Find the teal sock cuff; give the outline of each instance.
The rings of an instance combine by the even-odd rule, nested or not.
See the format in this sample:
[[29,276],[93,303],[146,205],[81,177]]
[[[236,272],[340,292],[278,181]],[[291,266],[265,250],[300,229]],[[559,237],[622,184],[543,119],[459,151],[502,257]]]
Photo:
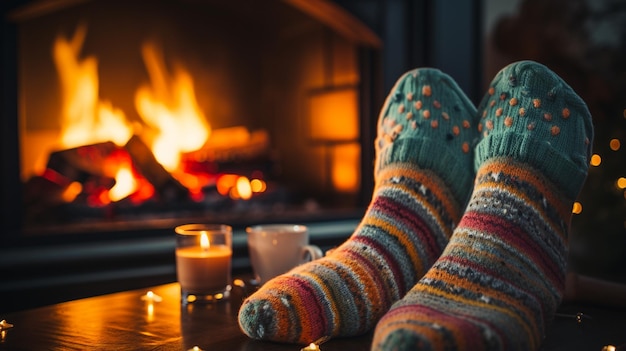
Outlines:
[[472,189],[474,173],[467,170],[469,169],[466,161],[459,158],[460,152],[452,152],[450,146],[440,140],[428,138],[408,139],[400,139],[383,149],[379,157],[376,169],[381,169],[388,165],[396,163],[406,163],[417,164],[420,168],[431,170],[440,177],[443,182],[448,186],[455,199],[460,203],[464,203],[468,199]]
[[587,172],[587,168],[581,168],[580,164],[576,163],[551,146],[549,142],[535,138],[527,134],[505,133],[498,135],[492,134],[483,139],[476,147],[475,152],[475,167],[477,170],[484,161],[496,157],[510,157],[521,162],[527,163],[542,171],[547,178],[559,185],[564,192],[570,199],[574,199],[580,190],[586,178]]

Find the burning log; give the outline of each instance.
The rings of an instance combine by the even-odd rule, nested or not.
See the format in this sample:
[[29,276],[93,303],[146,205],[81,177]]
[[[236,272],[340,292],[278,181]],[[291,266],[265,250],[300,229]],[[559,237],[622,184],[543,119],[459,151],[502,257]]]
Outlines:
[[[111,154],[119,149],[113,142],[105,142],[52,152],[48,159],[47,168],[54,171],[59,174],[72,181],[76,181],[83,183],[94,177],[106,177],[105,165],[105,161]],[[115,182],[111,179],[111,186]]]
[[150,149],[138,136],[134,135],[129,140],[125,146],[125,148],[131,157],[135,166],[154,187],[156,192],[159,194],[159,198],[166,201],[175,200],[182,200],[188,198],[188,190],[178,181],[158,162]]
[[264,130],[258,130],[250,132],[244,127],[238,126],[213,130],[210,138],[202,148],[196,151],[184,154],[186,158],[196,160],[220,163],[243,161],[248,161],[253,159],[266,157],[270,150],[270,144],[268,132]]

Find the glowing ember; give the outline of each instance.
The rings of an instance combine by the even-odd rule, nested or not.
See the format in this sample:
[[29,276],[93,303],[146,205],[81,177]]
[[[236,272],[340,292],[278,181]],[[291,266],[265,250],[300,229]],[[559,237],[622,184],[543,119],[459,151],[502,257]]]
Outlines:
[[251,180],[247,177],[233,174],[224,174],[217,179],[216,186],[218,191],[221,195],[228,196],[232,199],[238,199],[249,200],[254,193],[261,193],[265,191],[268,185],[263,180],[255,178]]
[[251,198],[252,194],[252,190],[249,179],[247,177],[241,176],[237,179],[236,187],[237,193],[241,199],[247,200]]
[[115,177],[116,182],[113,188],[109,189],[109,196],[110,200],[114,202],[122,199],[133,193],[137,189],[137,184],[131,170],[127,167],[121,167],[118,171]]

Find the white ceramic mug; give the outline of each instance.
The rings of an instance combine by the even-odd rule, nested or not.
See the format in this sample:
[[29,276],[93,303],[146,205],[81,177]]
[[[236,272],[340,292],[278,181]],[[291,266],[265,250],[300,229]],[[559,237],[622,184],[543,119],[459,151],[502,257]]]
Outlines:
[[319,247],[314,245],[309,245],[308,227],[294,224],[268,224],[264,225],[259,225],[246,228],[248,246],[250,258],[256,281],[261,285],[276,276],[286,272],[295,267],[303,263],[323,257],[323,253]]

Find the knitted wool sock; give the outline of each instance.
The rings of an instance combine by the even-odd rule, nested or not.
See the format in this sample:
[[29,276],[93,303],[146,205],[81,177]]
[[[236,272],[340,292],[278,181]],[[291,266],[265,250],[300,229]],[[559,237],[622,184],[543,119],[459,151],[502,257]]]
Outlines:
[[300,266],[281,276],[272,279],[244,301],[239,313],[239,323],[243,332],[252,338],[257,339],[308,344],[322,337],[357,335],[369,331],[390,306],[407,292],[434,262],[443,250],[469,196],[473,178],[472,151],[469,145],[477,138],[476,123],[470,120],[476,116],[475,108],[450,77],[435,69],[418,69],[407,73],[400,78],[388,97],[379,117],[375,169],[375,189],[372,200],[359,226],[347,241],[323,258]]
[[537,350],[545,334],[546,326],[552,319],[561,299],[564,288],[568,234],[572,205],[586,177],[593,131],[591,117],[585,104],[566,83],[544,66],[530,61],[522,61],[507,66],[496,76],[479,108],[482,118],[478,129],[485,133],[476,148],[475,161],[477,172],[473,193],[465,213],[443,254],[415,287],[382,318],[376,328],[372,350]]

